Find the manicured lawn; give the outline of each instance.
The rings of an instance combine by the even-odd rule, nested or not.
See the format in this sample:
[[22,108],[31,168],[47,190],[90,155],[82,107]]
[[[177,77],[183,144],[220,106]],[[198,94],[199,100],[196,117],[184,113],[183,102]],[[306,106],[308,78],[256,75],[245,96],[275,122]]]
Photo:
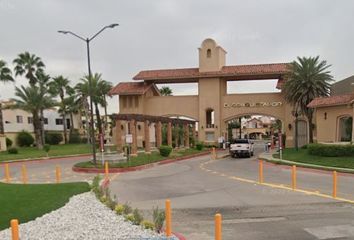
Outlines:
[[[77,154],[81,154],[90,153],[91,151],[91,145],[85,144],[67,144],[65,145],[51,145],[51,147],[49,153],[49,157],[58,156],[72,155]],[[22,159],[35,158],[39,158],[46,157],[46,154],[44,150],[38,150],[37,148],[31,147],[24,147],[22,148],[18,148],[18,154],[10,154],[6,151],[7,152],[0,152],[0,162],[2,161],[13,160]]]
[[[196,149],[192,148],[184,150],[173,151],[169,157],[164,157],[159,154],[159,152],[153,152],[150,154],[141,153],[136,157],[132,157],[129,161],[125,163],[121,163],[109,164],[110,167],[120,168],[124,168],[129,167],[138,166],[155,162],[162,161],[160,160],[175,158],[194,154],[206,151],[208,151],[209,150],[204,150],[200,151]],[[91,168],[96,168],[94,167],[102,168],[104,168],[103,167],[99,160],[96,166],[90,161],[86,162],[82,162],[75,164],[76,167]]]
[[88,183],[74,183],[52,184],[30,184],[26,185],[18,184],[8,184],[0,183],[0,230],[8,228],[10,220],[16,218],[21,223],[27,222],[63,206],[67,203],[70,197],[74,195],[89,191],[89,187]]
[[[299,151],[296,151],[296,150],[292,148],[288,148],[283,151],[283,159],[302,163],[306,163],[319,165],[332,167],[336,167],[354,169],[354,157],[327,157],[317,156],[311,155],[307,153],[307,149],[299,149]],[[278,158],[279,158],[279,154],[274,154],[273,157]]]

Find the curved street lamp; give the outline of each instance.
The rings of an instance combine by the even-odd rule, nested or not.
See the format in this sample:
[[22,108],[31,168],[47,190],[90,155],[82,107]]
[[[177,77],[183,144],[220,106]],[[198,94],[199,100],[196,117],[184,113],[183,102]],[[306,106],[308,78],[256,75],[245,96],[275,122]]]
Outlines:
[[91,123],[90,127],[92,148],[93,159],[93,163],[96,164],[96,147],[94,129],[94,119],[93,112],[92,91],[92,84],[91,80],[92,76],[90,58],[90,42],[106,29],[109,28],[113,28],[119,26],[119,24],[115,23],[105,26],[99,31],[91,37],[89,38],[85,38],[71,31],[59,30],[58,33],[67,34],[69,34],[82,40],[86,42],[87,51],[88,71],[89,77],[88,81],[89,87],[90,107],[90,119]]

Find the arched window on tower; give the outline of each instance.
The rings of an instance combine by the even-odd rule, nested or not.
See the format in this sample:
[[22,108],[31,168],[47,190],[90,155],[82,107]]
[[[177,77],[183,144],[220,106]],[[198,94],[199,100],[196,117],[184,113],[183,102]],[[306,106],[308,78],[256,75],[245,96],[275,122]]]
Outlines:
[[207,49],[207,58],[211,58],[211,49]]

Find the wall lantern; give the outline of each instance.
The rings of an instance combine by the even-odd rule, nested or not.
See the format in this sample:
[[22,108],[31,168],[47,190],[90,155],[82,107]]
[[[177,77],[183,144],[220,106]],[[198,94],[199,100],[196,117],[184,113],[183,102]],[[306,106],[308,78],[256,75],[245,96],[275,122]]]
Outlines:
[[201,125],[201,129],[204,129],[203,125],[202,127]]
[[324,115],[324,119],[327,120],[327,112],[325,112]]
[[292,128],[292,124],[290,122],[288,125],[288,129],[291,130]]
[[216,130],[218,127],[216,124],[215,126]]

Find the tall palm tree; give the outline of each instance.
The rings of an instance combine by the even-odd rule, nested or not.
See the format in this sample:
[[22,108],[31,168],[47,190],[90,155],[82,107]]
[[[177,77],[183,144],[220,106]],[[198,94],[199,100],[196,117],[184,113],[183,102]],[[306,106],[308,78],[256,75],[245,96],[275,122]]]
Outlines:
[[87,137],[87,141],[88,145],[90,142],[90,138],[89,121],[90,123],[89,116],[89,112],[88,93],[88,84],[82,81],[76,85],[74,89],[75,89],[77,96],[76,94],[77,99],[81,106],[81,112],[85,117],[85,128]]
[[171,96],[172,94],[172,89],[171,89],[167,86],[162,87],[160,90],[159,90],[162,96]]
[[112,89],[112,83],[107,81],[100,81],[99,85],[99,89],[102,95],[102,107],[104,107],[105,117],[104,130],[106,131],[108,126],[108,122],[107,105],[107,96],[108,92]]
[[64,143],[66,144],[68,139],[67,138],[67,130],[66,117],[68,113],[68,107],[66,102],[65,99],[67,95],[68,94],[73,92],[73,89],[69,86],[70,82],[69,79],[65,78],[62,76],[58,76],[54,78],[53,77],[53,81],[49,83],[50,92],[55,96],[55,95],[59,96],[60,100],[59,109],[60,107],[60,112],[62,116],[63,123],[63,127]]
[[22,86],[20,88],[16,87],[15,90],[15,95],[17,98],[12,100],[16,103],[11,107],[24,110],[31,113],[33,117],[33,124],[36,142],[37,148],[42,150],[43,144],[41,136],[41,132],[40,113],[41,109],[46,109],[51,107],[55,104],[52,98],[47,91],[41,91],[40,87],[34,86],[30,86],[26,87]]
[[[97,124],[99,132],[101,135],[103,132],[102,123],[100,115],[99,106],[104,107],[108,104],[107,103],[105,97],[108,93],[112,86],[112,83],[109,82],[102,79],[102,75],[97,73],[95,73],[91,78],[91,95],[93,103],[95,107],[95,111]],[[86,75],[85,77],[81,79],[80,87],[81,89],[86,91],[85,94],[86,96],[90,96],[89,91],[89,76]]]
[[21,75],[20,76],[24,75],[29,81],[30,85],[34,86],[38,81],[37,75],[36,77],[37,72],[41,72],[44,70],[45,66],[40,57],[37,56],[28,52],[24,52],[26,53],[20,53],[17,58],[12,62],[15,66],[14,70],[15,72],[15,76]]
[[[6,83],[9,82],[13,82],[14,80],[12,76],[12,72],[11,71],[9,67],[8,69],[6,62],[2,60],[0,60],[0,82]],[[4,127],[2,111],[2,106],[0,102],[0,134],[4,134]]]
[[[44,73],[44,71],[37,71],[36,74],[40,90],[41,91],[48,91],[50,80],[51,79],[50,75]],[[42,143],[45,144],[45,139],[44,120],[44,109],[43,107],[40,111],[40,115],[41,137]]]
[[330,92],[330,82],[333,81],[333,77],[328,69],[332,65],[328,65],[324,60],[320,61],[318,56],[314,57],[297,57],[297,60],[292,62],[289,66],[290,73],[287,80],[284,85],[283,90],[285,98],[294,108],[295,110],[299,111],[306,116],[309,126],[309,142],[313,144],[313,109],[306,107],[314,98],[328,96]]

